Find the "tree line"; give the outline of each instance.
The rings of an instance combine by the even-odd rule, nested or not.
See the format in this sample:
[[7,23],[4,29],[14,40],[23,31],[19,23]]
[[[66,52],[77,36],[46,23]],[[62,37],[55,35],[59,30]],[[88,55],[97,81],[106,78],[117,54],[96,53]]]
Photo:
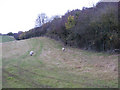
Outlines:
[[118,12],[119,7],[117,2],[99,2],[94,6],[89,8],[85,8],[85,7],[81,10],[77,9],[75,10],[69,11],[64,15],[60,17],[58,16],[54,17],[54,19],[46,21],[47,19],[44,13],[44,16],[43,14],[44,19],[39,15],[36,21],[36,25],[38,26],[28,31],[16,33],[14,36],[18,40],[31,38],[33,37],[46,36],[60,41],[65,44],[63,45],[71,46],[79,48],[82,48],[87,50],[104,51],[110,52],[116,49],[120,49],[120,26],[118,19],[119,19],[118,15],[120,15],[120,12]]

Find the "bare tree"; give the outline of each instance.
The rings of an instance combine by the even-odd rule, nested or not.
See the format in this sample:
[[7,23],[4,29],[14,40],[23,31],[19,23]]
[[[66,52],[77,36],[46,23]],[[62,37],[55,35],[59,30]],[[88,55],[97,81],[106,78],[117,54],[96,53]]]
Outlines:
[[39,27],[43,25],[44,23],[48,22],[48,18],[45,13],[40,13],[42,14],[39,14],[36,20],[36,24],[35,27]]

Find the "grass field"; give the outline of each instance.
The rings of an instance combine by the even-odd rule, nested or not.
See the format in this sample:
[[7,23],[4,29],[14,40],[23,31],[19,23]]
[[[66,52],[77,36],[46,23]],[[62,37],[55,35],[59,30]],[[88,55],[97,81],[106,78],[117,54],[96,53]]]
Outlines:
[[15,39],[15,38],[11,36],[0,36],[0,43],[12,41],[16,40]]
[[[66,47],[66,51],[64,52],[63,53],[61,49],[63,45],[61,43],[51,39],[44,37],[38,37],[40,38],[35,38],[24,40],[19,41],[7,42],[2,44],[2,65],[3,71],[2,82],[3,88],[45,88],[43,87],[50,88],[109,88],[117,88],[118,86],[118,55],[112,55],[100,53],[95,53],[82,50],[76,48]],[[29,53],[32,49],[35,53],[33,56],[29,56]]]

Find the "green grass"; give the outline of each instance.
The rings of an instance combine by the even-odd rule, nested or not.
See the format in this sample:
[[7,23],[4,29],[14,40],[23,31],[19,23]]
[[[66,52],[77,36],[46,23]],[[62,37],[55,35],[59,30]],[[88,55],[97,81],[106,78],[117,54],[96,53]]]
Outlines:
[[12,41],[16,40],[15,39],[15,38],[11,36],[0,36],[0,43]]
[[[3,43],[3,55],[2,57],[3,63],[2,63],[4,71],[3,72],[3,87],[6,88],[45,88],[43,87],[52,88],[105,88],[109,87],[110,88],[114,88],[118,87],[117,77],[118,75],[117,71],[110,70],[114,67],[112,66],[109,68],[105,67],[112,63],[113,65],[117,67],[117,56],[107,55],[103,53],[96,53],[85,51],[79,49],[67,47],[65,52],[62,52],[61,47],[62,49],[62,44],[54,40],[45,37],[41,37],[39,38],[35,38],[13,42],[8,42],[8,44]],[[32,50],[36,53],[32,56],[30,56],[29,53]],[[101,68],[100,65],[104,65]],[[98,65],[96,68],[96,64]]]

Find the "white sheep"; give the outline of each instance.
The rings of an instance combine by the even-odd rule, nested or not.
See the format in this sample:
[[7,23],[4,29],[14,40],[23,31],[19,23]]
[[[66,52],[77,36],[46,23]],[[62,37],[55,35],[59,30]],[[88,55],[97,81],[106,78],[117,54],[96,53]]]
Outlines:
[[63,46],[62,51],[65,51],[65,48]]
[[34,53],[34,51],[30,51],[29,55],[30,54],[31,57]]

